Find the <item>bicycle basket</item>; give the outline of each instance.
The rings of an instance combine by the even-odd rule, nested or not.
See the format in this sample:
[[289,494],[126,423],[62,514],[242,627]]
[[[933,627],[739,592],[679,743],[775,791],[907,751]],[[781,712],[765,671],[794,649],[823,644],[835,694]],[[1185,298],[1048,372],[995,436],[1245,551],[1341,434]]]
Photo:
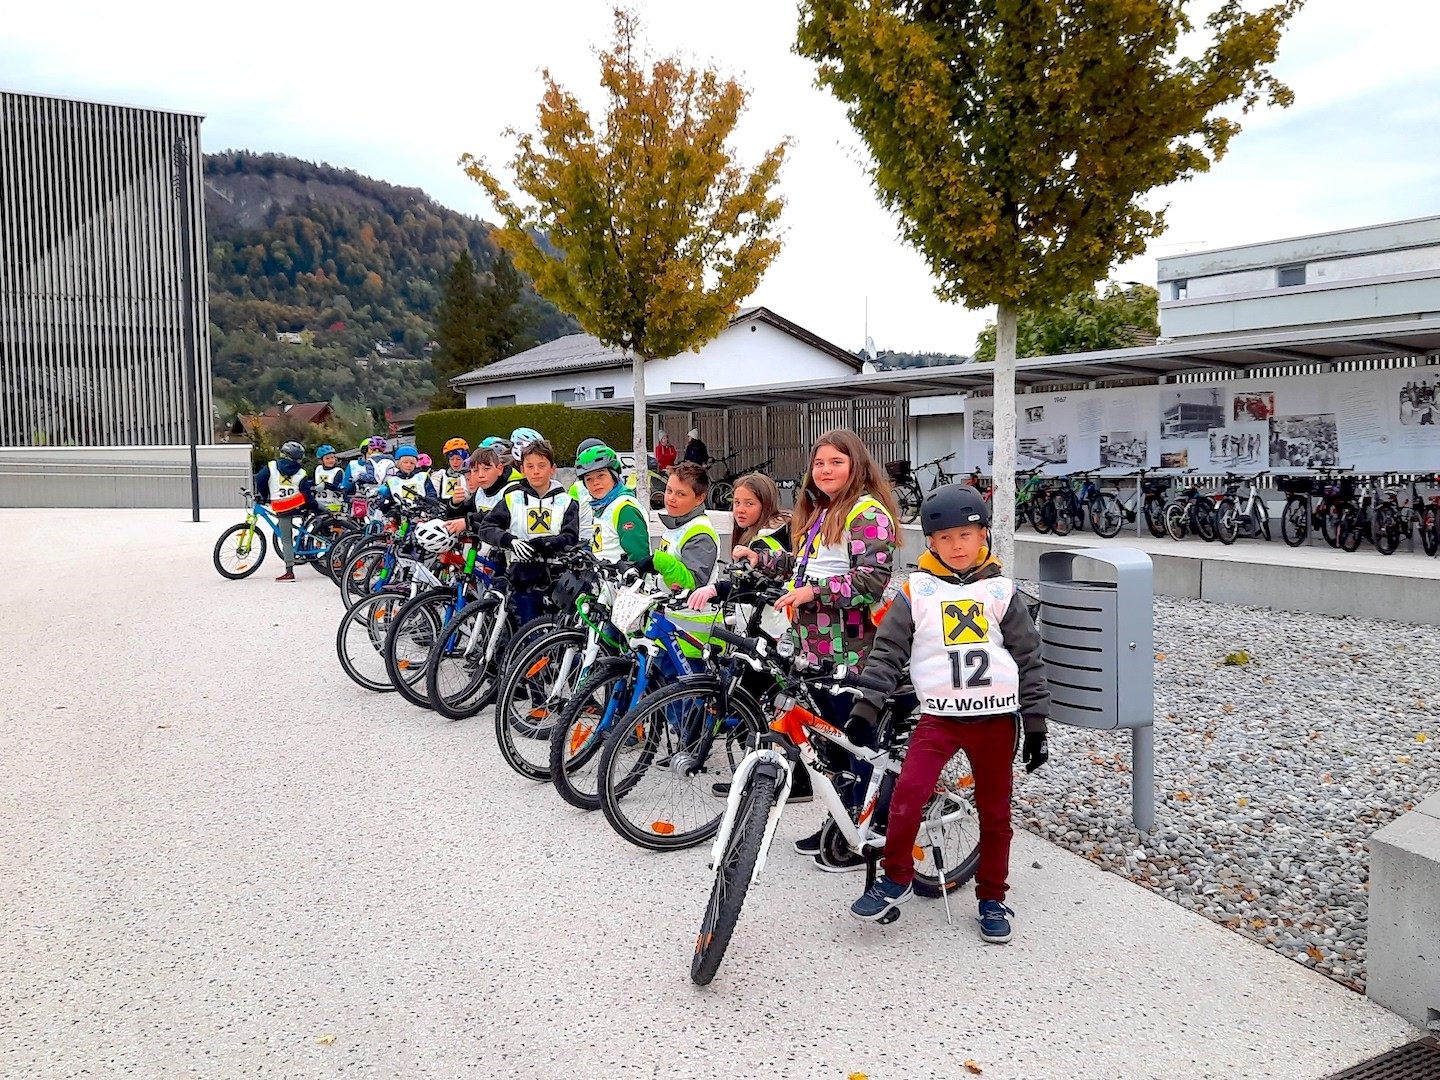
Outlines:
[[657,598],[655,594],[640,584],[634,586],[617,589],[611,609],[611,620],[622,633],[629,634],[635,633],[642,625],[649,609]]
[[1277,487],[1283,493],[1289,495],[1308,495],[1313,491],[1314,483],[1313,478],[1308,476],[1279,476],[1277,480]]
[[890,479],[896,481],[904,480],[911,472],[911,463],[909,459],[901,459],[885,463],[885,469]]

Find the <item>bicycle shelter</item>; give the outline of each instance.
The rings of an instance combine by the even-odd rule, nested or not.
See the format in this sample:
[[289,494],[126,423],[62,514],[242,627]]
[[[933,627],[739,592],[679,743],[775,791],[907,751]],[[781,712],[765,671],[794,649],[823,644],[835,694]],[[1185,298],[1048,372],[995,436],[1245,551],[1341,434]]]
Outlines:
[[[1154,696],[1153,566],[1148,554],[1132,548],[1091,549],[1080,551],[1051,551],[1039,555],[1039,631],[1051,697],[1051,718],[1060,723],[1101,730],[1130,729],[1132,746],[1132,819],[1137,830],[1149,832],[1155,819],[1154,745],[1153,738]],[[1074,576],[1077,558],[1111,567],[1114,581],[1086,579]]]

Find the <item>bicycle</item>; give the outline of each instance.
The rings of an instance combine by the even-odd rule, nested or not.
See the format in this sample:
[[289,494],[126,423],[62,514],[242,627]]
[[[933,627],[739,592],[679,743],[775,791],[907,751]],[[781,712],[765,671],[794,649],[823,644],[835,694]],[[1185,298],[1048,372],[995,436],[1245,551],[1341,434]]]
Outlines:
[[[1386,489],[1382,494],[1375,510],[1374,540],[1377,550],[1384,555],[1394,554],[1402,539],[1410,539],[1417,531],[1425,554],[1434,558],[1440,548],[1440,492],[1422,494],[1417,479],[1412,477],[1408,482]],[[1436,475],[1435,481],[1440,483],[1440,475]]]
[[[1264,500],[1260,497],[1258,481],[1267,474],[1261,472],[1247,478],[1236,474],[1226,474],[1223,481],[1224,495],[1216,503],[1214,513],[1214,530],[1217,538],[1223,545],[1231,545],[1238,538],[1262,538],[1267,542],[1272,539],[1269,510]],[[1249,485],[1242,501],[1238,504],[1236,500],[1242,484]]]
[[[956,457],[956,453],[952,452],[934,460],[912,468],[909,459],[902,459],[886,463],[885,469],[892,482],[894,494],[899,505],[901,521],[909,525],[916,520],[926,492],[954,482],[955,475],[946,471],[942,465]],[[935,473],[934,481],[922,492],[919,475],[925,469],[933,469]]]
[[1338,529],[1338,548],[1352,554],[1358,549],[1362,540],[1368,540],[1378,545],[1378,538],[1376,512],[1378,508],[1379,492],[1377,480],[1371,478],[1358,481],[1355,489],[1360,501],[1341,508]]
[[[712,509],[728,511],[732,509],[734,496],[734,485],[741,477],[754,473],[767,473],[776,460],[773,456],[748,469],[730,471],[718,479],[712,479],[708,499],[707,506]],[[720,464],[737,456],[738,451],[720,460]]]
[[1164,519],[1167,533],[1175,541],[1181,541],[1192,531],[1207,541],[1214,540],[1214,501],[1212,497],[1201,492],[1197,483],[1192,484],[1166,502]]
[[[1075,528],[1081,527],[1088,523],[1093,531],[1102,536],[1108,535],[1096,527],[1102,512],[1103,493],[1090,470],[1059,478],[1051,496],[1054,511],[1049,514],[1049,522],[1055,534],[1061,536],[1067,535]],[[1119,532],[1120,519],[1116,518],[1114,531],[1107,534],[1112,536]],[[1080,486],[1077,491],[1073,485],[1078,479]]]
[[[245,501],[246,520],[224,531],[217,540],[212,553],[212,562],[218,573],[229,580],[241,580],[255,573],[266,557],[268,545],[264,532],[258,527],[261,523],[268,529],[278,550],[280,542],[279,521],[268,506],[256,502],[254,493],[243,488],[239,491]],[[337,533],[345,530],[333,516],[324,513],[301,517],[295,525],[293,549],[295,564],[310,565],[319,573],[327,575],[325,556]]]
[[1357,478],[1348,471],[1337,468],[1326,468],[1313,475],[1295,475],[1280,478],[1279,486],[1288,496],[1282,513],[1281,528],[1282,537],[1288,546],[1297,547],[1305,543],[1313,529],[1318,528],[1329,547],[1338,547],[1341,520],[1347,508],[1353,508]]
[[[831,812],[821,836],[822,854],[841,847],[866,856],[868,889],[875,879],[876,859],[884,845],[889,798],[900,772],[913,718],[888,710],[879,722],[876,749],[860,746],[819,716],[813,689],[858,695],[861,687],[877,688],[863,677],[839,667],[827,672],[810,671],[761,640],[719,631],[714,635],[747,664],[766,672],[776,683],[767,705],[774,718],[766,730],[754,736],[745,757],[736,766],[723,817],[715,836],[708,865],[715,877],[691,958],[691,979],[698,985],[710,984],[730,944],[746,895],[763,870],[799,763],[810,771],[816,798]],[[914,889],[920,896],[944,898],[948,915],[948,895],[973,877],[979,864],[979,822],[970,794],[974,781],[963,751],[945,765],[936,792],[925,808],[916,844],[917,865]],[[872,773],[861,802],[852,810],[814,744],[817,740],[868,764]],[[892,924],[900,915],[897,908],[878,921]]]

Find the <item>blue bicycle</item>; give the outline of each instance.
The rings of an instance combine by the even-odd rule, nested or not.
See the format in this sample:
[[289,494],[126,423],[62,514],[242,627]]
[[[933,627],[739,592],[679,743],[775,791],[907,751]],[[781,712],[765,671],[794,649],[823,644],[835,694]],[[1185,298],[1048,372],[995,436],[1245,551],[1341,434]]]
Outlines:
[[[227,529],[217,540],[212,555],[215,568],[220,575],[230,580],[244,579],[256,572],[266,556],[269,545],[260,525],[267,526],[277,549],[279,545],[279,524],[274,514],[267,506],[256,503],[252,491],[241,489],[246,505],[246,520]],[[321,514],[296,521],[294,537],[294,560],[296,564],[307,564],[323,575],[329,576],[329,565],[326,556],[335,539],[349,531],[347,525],[333,515]]]

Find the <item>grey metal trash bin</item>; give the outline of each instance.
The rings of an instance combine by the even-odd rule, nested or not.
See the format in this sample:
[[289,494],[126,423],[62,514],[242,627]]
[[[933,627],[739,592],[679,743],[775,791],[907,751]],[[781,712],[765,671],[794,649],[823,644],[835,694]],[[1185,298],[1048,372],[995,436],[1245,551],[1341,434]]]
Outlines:
[[[1151,558],[1139,549],[1092,549],[1044,552],[1039,559],[1039,631],[1051,697],[1051,718],[1061,724],[1107,730],[1126,728],[1132,733],[1132,818],[1138,830],[1147,831],[1154,826],[1153,722],[1154,704],[1153,573]],[[1074,574],[1076,558],[1108,565],[1114,570],[1115,581],[1077,579]]]

